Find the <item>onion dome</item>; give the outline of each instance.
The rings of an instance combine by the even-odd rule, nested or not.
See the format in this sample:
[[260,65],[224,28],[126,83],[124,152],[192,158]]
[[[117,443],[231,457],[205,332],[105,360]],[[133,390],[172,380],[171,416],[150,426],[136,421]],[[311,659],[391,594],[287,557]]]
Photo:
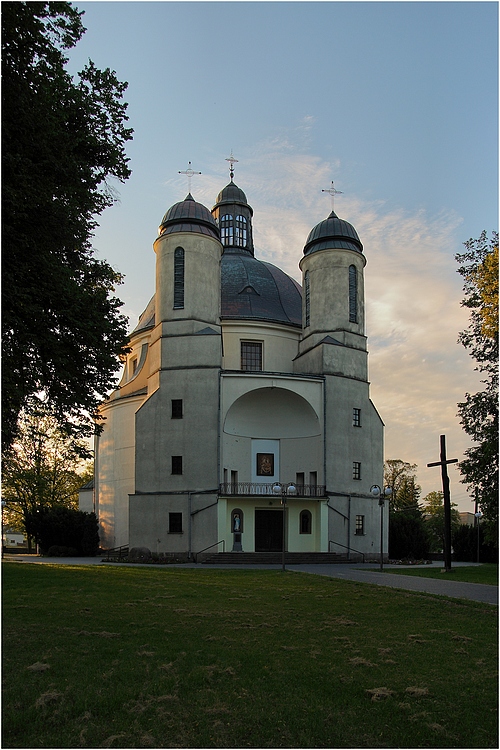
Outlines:
[[220,206],[228,204],[239,204],[249,209],[251,215],[253,215],[253,209],[248,204],[246,196],[243,190],[242,190],[232,181],[224,188],[220,192],[217,197],[216,204],[213,210]]
[[184,200],[175,204],[167,211],[162,220],[159,230],[159,235],[162,235],[179,232],[193,232],[202,234],[213,237],[214,239],[219,240],[219,230],[215,221],[211,213],[206,207],[201,204],[196,202],[190,192]]
[[301,328],[302,318],[302,298],[300,285],[280,269],[271,264],[257,259],[248,253],[225,251],[221,259],[221,319],[239,319],[277,322]]
[[303,251],[305,255],[324,249],[335,248],[349,249],[361,253],[363,252],[363,246],[354,227],[348,222],[340,218],[332,211],[328,218],[316,225],[311,231],[308,237]]

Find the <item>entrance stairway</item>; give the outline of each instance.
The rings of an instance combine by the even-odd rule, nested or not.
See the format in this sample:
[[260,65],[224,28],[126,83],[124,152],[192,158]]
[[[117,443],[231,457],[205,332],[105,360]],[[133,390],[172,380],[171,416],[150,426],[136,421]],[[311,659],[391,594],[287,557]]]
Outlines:
[[[199,561],[205,564],[273,564],[282,564],[282,552],[222,552],[210,555]],[[356,562],[361,562],[361,556],[351,552],[351,560],[347,560],[347,555],[322,552],[315,553],[313,552],[285,552],[285,564],[291,565],[296,564],[324,564]]]

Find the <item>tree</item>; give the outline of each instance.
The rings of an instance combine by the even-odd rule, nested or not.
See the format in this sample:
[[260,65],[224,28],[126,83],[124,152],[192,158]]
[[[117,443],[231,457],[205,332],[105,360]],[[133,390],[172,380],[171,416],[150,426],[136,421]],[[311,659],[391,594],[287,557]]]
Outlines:
[[390,510],[396,510],[409,509],[411,508],[418,509],[421,487],[417,484],[415,475],[417,466],[410,464],[398,459],[399,460],[387,460],[384,465],[384,481],[385,485],[391,487],[392,491],[390,498]]
[[[425,522],[431,542],[431,552],[441,552],[444,548],[444,530],[445,526],[444,519],[444,496],[442,491],[435,491],[428,494],[424,499],[424,506],[423,510],[424,514]],[[451,534],[455,534],[461,525],[459,512],[456,509],[457,505],[451,502]]]
[[66,431],[81,434],[94,432],[97,406],[116,383],[120,356],[126,341],[127,321],[113,292],[123,278],[105,262],[94,257],[91,240],[98,215],[117,199],[110,180],[125,181],[130,174],[123,144],[132,137],[132,130],[125,127],[127,105],[122,100],[127,84],[119,82],[114,71],[97,69],[91,60],[75,81],[65,69],[67,60],[62,51],[74,47],[85,31],[80,13],[68,2],[4,2],[2,6],[3,224],[2,394],[3,410],[3,449],[8,449],[17,434],[19,413],[35,413],[40,399]]
[[483,374],[484,389],[476,394],[466,394],[464,402],[458,404],[460,420],[463,428],[476,444],[465,451],[466,459],[459,464],[462,480],[472,492],[477,505],[491,524],[492,535],[496,540],[498,525],[498,456],[499,452],[498,435],[498,234],[494,233],[489,240],[484,230],[478,240],[471,239],[464,243],[467,252],[455,256],[460,265],[458,271],[463,277],[465,295],[461,305],[470,309],[469,327],[460,333],[459,340],[477,362],[476,370]]
[[88,475],[88,467],[81,466],[81,441],[67,435],[50,415],[40,413],[36,415],[25,415],[20,421],[20,428],[17,439],[5,456],[3,463],[3,479],[2,496],[6,504],[4,511],[6,525],[24,530],[28,538],[28,544],[30,551],[32,539],[36,536],[33,521],[35,514],[44,509],[57,507],[78,508],[78,491]]
[[430,547],[430,540],[427,531],[426,525],[423,519],[420,511],[412,510],[408,512],[402,511],[395,511],[390,513],[389,520],[389,555],[390,559],[407,559],[418,560],[426,558]]

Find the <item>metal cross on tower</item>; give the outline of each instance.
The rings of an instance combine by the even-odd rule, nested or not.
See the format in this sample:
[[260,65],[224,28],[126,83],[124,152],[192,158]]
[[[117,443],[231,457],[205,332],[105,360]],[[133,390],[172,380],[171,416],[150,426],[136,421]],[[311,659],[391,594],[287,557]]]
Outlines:
[[427,467],[441,466],[444,506],[444,568],[447,573],[451,570],[451,511],[450,488],[449,479],[447,471],[447,465],[458,462],[458,459],[446,459],[446,442],[445,435],[440,435],[440,461],[427,464]]
[[329,193],[331,197],[332,207],[332,212],[334,209],[334,196],[337,194],[343,194],[342,191],[337,190],[334,186],[334,182],[332,180],[331,187],[328,189],[322,189],[322,193],[323,192]]
[[226,158],[226,161],[230,162],[230,176],[231,180],[233,180],[234,174],[234,164],[239,162],[236,158],[234,158],[232,150],[231,149],[230,157]]
[[188,181],[188,189],[189,195],[191,192],[191,182],[193,175],[200,175],[203,173],[195,171],[194,171],[191,166],[191,161],[189,161],[188,164],[188,169],[183,171],[180,171],[177,173],[187,175]]

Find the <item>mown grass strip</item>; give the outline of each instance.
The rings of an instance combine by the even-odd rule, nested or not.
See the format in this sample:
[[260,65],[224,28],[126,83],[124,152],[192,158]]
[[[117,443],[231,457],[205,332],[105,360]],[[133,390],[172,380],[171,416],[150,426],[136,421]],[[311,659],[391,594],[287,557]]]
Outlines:
[[392,574],[408,575],[445,580],[451,580],[474,583],[478,583],[498,586],[498,565],[490,564],[484,564],[477,566],[467,566],[453,567],[452,563],[452,570],[445,573],[443,569],[434,567],[415,567],[385,568],[384,572]]
[[471,602],[455,601],[346,581],[280,571],[160,569],[55,566],[5,563],[3,567],[4,680],[3,707],[3,748],[90,747],[228,747],[346,747],[497,747],[497,608]]

